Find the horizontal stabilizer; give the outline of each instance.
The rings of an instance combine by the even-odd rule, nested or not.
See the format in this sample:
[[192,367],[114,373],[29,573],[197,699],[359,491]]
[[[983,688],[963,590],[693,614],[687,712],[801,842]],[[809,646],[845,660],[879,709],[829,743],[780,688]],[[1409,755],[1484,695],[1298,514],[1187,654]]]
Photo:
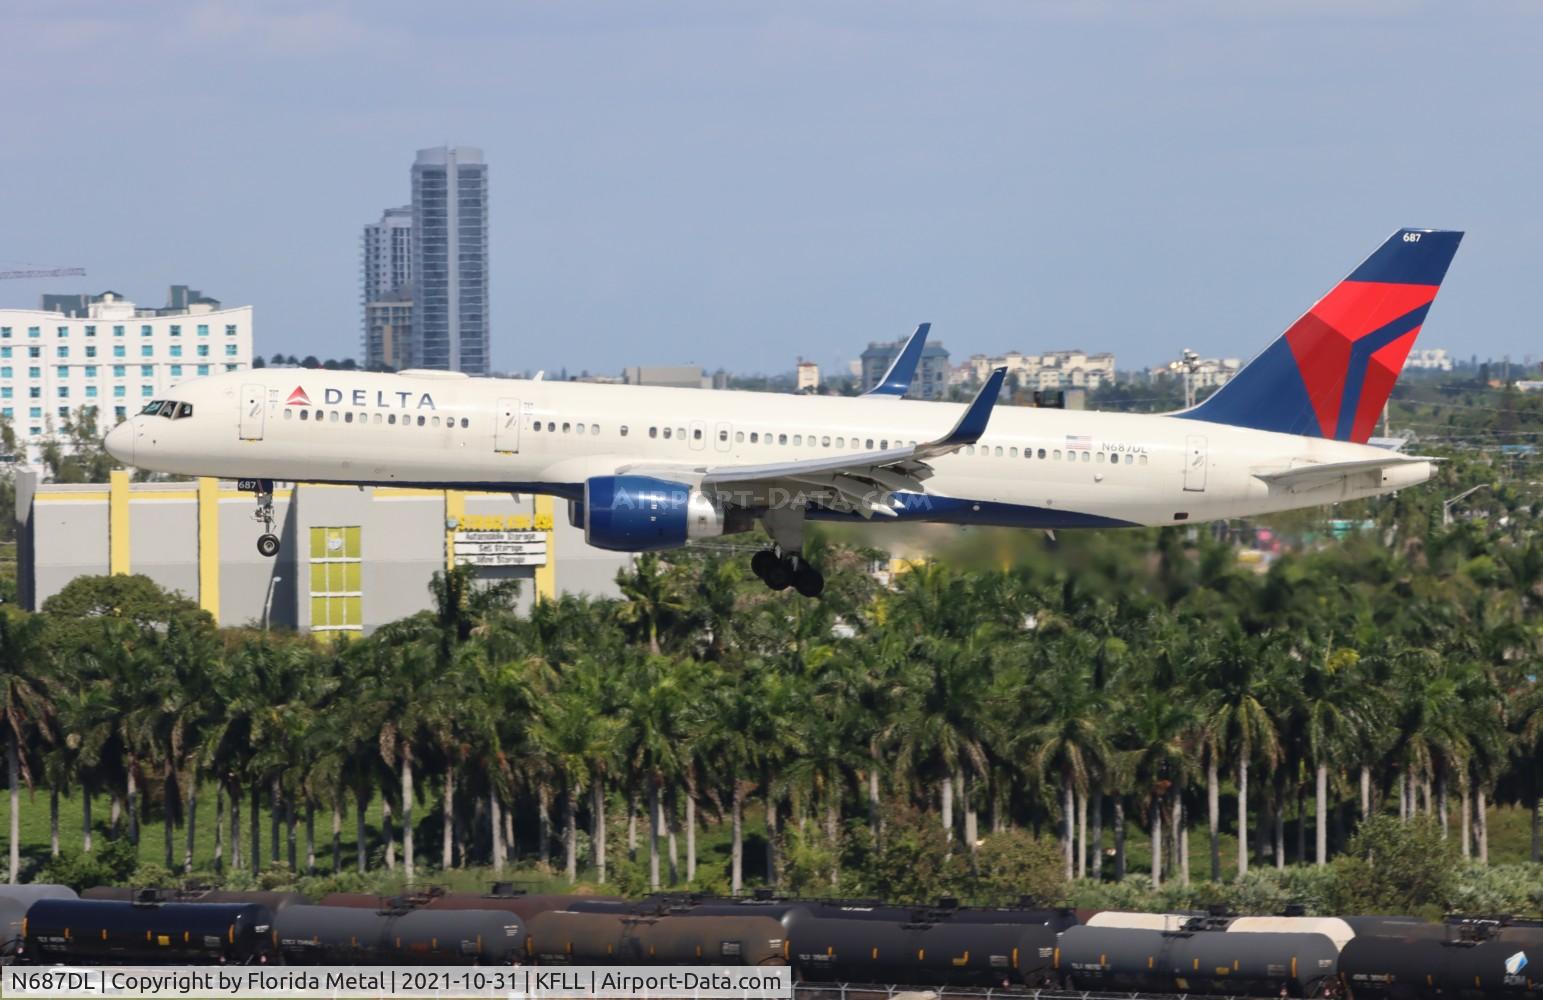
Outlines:
[[1255,472],[1255,477],[1269,484],[1296,490],[1306,489],[1336,481],[1350,475],[1418,464],[1430,464],[1438,459],[1420,456],[1389,455],[1381,458],[1311,464],[1273,472]]

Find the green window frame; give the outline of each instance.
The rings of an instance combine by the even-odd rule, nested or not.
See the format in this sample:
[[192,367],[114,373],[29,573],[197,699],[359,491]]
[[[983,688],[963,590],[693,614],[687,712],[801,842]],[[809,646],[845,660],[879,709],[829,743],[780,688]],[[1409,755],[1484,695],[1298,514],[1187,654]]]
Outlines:
[[360,633],[363,629],[362,610],[362,539],[360,526],[314,526],[309,529],[309,585],[312,632]]

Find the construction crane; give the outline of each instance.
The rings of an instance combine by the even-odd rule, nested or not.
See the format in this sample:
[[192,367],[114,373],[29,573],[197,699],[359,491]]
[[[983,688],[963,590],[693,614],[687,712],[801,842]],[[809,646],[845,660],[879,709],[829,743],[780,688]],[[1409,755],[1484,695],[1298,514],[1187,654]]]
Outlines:
[[85,276],[86,272],[83,267],[55,267],[51,268],[35,267],[23,267],[18,269],[8,270],[0,270],[0,279],[16,279]]

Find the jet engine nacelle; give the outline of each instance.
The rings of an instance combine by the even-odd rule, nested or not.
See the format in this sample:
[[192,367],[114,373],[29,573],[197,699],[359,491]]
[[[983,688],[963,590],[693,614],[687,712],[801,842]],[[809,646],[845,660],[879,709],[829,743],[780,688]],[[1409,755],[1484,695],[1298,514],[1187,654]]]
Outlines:
[[593,546],[609,550],[639,552],[678,548],[691,539],[716,537],[725,533],[730,519],[721,502],[685,484],[648,476],[596,476],[586,482],[582,507],[575,505],[574,514],[581,510],[586,541]]

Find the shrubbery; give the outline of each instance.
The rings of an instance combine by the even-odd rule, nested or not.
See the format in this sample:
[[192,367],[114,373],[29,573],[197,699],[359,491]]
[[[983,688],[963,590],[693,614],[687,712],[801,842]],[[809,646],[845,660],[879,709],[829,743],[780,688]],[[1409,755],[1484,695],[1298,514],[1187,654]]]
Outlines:
[[131,876],[136,872],[138,849],[125,837],[98,840],[97,849],[90,854],[67,850],[49,861],[38,873],[36,881],[66,885],[78,890],[99,885],[133,884]]
[[1373,816],[1361,824],[1342,854],[1329,865],[1333,875],[1327,904],[1331,911],[1344,914],[1375,913],[1438,916],[1456,896],[1462,863],[1454,840],[1444,839],[1435,821],[1424,816],[1405,823],[1388,816]]

